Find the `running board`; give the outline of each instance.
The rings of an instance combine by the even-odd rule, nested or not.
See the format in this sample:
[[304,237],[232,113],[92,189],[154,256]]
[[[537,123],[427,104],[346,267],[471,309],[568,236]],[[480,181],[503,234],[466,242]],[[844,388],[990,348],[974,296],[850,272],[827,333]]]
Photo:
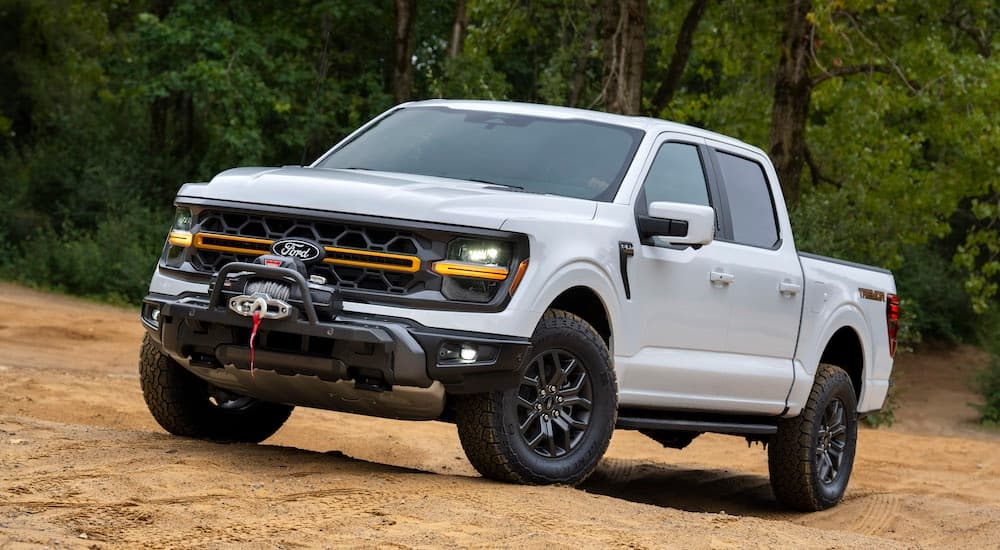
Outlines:
[[774,435],[777,431],[776,423],[741,421],[705,420],[670,418],[655,418],[626,415],[620,413],[615,427],[624,429],[677,431],[715,433],[739,435]]

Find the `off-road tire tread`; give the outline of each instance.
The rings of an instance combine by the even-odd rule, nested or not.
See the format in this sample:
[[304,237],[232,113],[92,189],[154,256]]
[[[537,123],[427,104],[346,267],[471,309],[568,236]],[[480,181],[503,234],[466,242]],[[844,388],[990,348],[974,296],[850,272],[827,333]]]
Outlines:
[[[796,417],[779,421],[778,431],[770,443],[768,450],[768,462],[771,486],[777,500],[783,505],[796,510],[810,512],[830,508],[839,502],[844,493],[831,500],[816,492],[812,481],[813,455],[814,450],[811,445],[812,433],[816,423],[820,422],[829,394],[835,391],[836,386],[843,385],[850,389],[849,395],[854,396],[852,380],[842,368],[829,364],[819,364],[812,390],[805,406],[800,414]],[[848,414],[856,414],[856,397],[855,401],[844,403]],[[854,448],[851,452],[851,466],[843,474],[849,476],[853,466]],[[856,431],[853,437],[849,437],[852,446],[856,446]],[[856,416],[854,424],[856,430]]]
[[147,334],[141,346],[139,363],[140,381],[144,399],[154,419],[169,433],[180,436],[221,441],[244,442],[260,442],[274,434],[285,422],[293,410],[292,406],[258,401],[248,410],[234,411],[221,410],[209,401],[208,384],[165,355]]
[[[456,406],[456,422],[461,443],[469,461],[480,474],[487,478],[499,481],[535,485],[555,484],[576,485],[585,480],[593,471],[606,450],[616,422],[617,412],[617,384],[608,349],[604,341],[592,326],[579,316],[562,310],[550,309],[543,316],[531,339],[535,343],[539,338],[559,334],[572,334],[598,349],[605,367],[591,376],[604,376],[603,387],[611,388],[613,403],[604,427],[592,426],[606,431],[608,435],[602,443],[591,448],[585,460],[590,466],[574,475],[566,477],[553,477],[534,471],[521,458],[513,447],[513,440],[518,434],[505,434],[502,406],[503,392],[495,392],[459,396]],[[530,349],[524,356],[529,361],[534,352]],[[595,417],[590,422],[600,422]],[[595,386],[600,381],[594,379]]]

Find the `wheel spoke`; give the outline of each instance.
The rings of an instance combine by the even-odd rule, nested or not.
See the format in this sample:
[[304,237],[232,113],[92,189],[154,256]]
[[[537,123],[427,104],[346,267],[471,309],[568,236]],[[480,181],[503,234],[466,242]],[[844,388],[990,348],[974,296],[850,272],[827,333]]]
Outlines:
[[540,432],[530,439],[525,439],[528,446],[536,452],[538,452],[538,446],[544,441],[545,437],[544,433],[542,431],[538,431]]
[[833,469],[833,465],[828,454],[825,452],[820,451],[817,456],[818,460],[817,468],[818,468],[819,479],[825,483],[832,481],[833,477],[831,473]]
[[589,423],[585,421],[577,419],[571,416],[566,416],[565,419],[569,426],[576,430],[580,431],[584,430],[588,427]]
[[585,398],[577,396],[573,396],[569,397],[566,397],[562,403],[564,407],[577,407],[590,411],[592,408],[592,402]]
[[[553,350],[555,351],[549,352],[553,362],[553,371],[552,375],[549,379],[548,383],[557,388],[561,388],[566,381],[566,373],[563,366],[559,351]],[[574,359],[570,359],[570,364],[576,360]]]
[[553,427],[552,422],[542,421],[540,425],[543,435],[548,444],[547,446],[548,456],[553,457],[559,456],[556,446],[555,437],[553,431]]
[[568,451],[572,446],[572,431],[564,418],[560,417],[553,419],[554,428],[558,428],[561,436],[560,439],[561,446],[564,451]]
[[520,425],[519,428],[522,435],[526,435],[526,433],[533,423],[539,422],[540,412],[532,409],[532,411],[527,417]]

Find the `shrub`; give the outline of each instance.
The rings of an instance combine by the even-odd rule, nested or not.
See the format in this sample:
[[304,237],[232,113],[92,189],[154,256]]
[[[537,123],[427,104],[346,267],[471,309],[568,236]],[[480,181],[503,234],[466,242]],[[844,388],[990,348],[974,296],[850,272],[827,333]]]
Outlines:
[[977,374],[976,381],[977,389],[984,398],[985,402],[981,405],[977,404],[972,405],[980,412],[980,423],[991,426],[1000,426],[1000,355],[991,354],[990,364]]
[[144,295],[168,226],[168,219],[163,214],[139,207],[126,208],[113,208],[101,218],[93,230],[85,231],[66,224],[58,231],[49,227],[38,228],[26,238],[8,249],[0,266],[0,273],[3,277],[31,286],[50,289],[116,303],[138,303]]
[[984,397],[984,404],[972,404],[980,412],[980,422],[985,425],[1000,426],[1000,311],[994,310],[982,316],[979,325],[979,334],[981,343],[984,349],[990,353],[990,362],[986,368],[977,373],[975,381],[977,391]]

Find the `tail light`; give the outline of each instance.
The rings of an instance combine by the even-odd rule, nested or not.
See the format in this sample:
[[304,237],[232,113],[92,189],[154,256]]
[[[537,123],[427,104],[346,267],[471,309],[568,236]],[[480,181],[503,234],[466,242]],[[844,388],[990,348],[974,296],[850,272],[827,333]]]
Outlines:
[[888,294],[886,301],[886,313],[888,336],[889,348],[890,356],[893,357],[896,351],[897,345],[897,335],[899,324],[900,302],[898,296],[894,294]]

